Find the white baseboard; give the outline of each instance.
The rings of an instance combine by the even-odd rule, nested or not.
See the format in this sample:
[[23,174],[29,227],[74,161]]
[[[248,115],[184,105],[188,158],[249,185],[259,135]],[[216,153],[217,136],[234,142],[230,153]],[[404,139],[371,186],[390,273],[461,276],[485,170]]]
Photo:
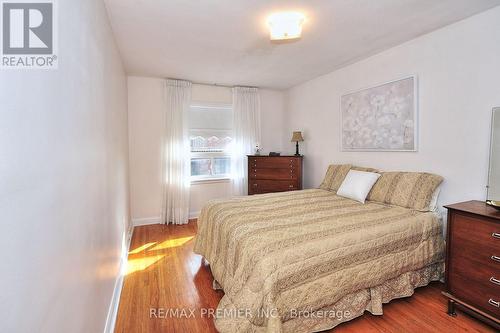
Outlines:
[[156,224],[160,224],[161,220],[161,219],[158,215],[158,217],[137,218],[133,218],[132,221],[133,226],[138,226]]
[[189,219],[194,219],[199,217],[200,213],[200,211],[195,211],[197,212],[190,212],[189,215]]
[[125,238],[120,261],[120,265],[118,275],[115,282],[113,293],[109,308],[105,326],[104,333],[113,333],[115,328],[116,320],[120,299],[122,289],[123,285],[124,276],[128,258],[128,254],[130,247],[133,231],[134,226],[132,224],[127,231]]
[[[150,225],[154,224],[158,224],[162,223],[160,217],[150,217],[146,218],[138,218],[132,219],[132,223],[134,227],[139,226]],[[189,215],[189,219],[194,219],[199,217],[200,211],[195,211],[197,212],[190,212]]]

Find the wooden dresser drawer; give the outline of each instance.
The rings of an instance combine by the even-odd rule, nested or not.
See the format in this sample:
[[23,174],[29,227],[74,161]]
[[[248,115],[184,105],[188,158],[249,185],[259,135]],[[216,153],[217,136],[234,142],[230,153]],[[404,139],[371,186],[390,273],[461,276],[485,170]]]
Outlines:
[[455,213],[451,237],[455,239],[455,244],[469,250],[478,247],[485,250],[488,248],[492,251],[500,249],[500,227],[498,223],[490,222],[490,221],[472,216],[459,213]]
[[266,193],[279,192],[297,190],[298,186],[296,181],[280,180],[250,180],[250,186],[253,190],[253,193],[258,194]]
[[454,274],[464,276],[466,276],[469,280],[486,285],[493,289],[497,289],[499,297],[500,295],[500,263],[491,258],[496,256],[487,254],[481,255],[472,254],[472,250],[471,252],[466,252],[460,253],[454,252],[454,255],[450,259],[450,274]]
[[268,168],[260,168],[256,169],[249,169],[249,177],[252,179],[263,179],[280,180],[284,180],[297,179],[298,175],[296,170],[292,169],[288,169],[274,168],[276,169]]
[[256,168],[283,168],[287,169],[292,168],[297,168],[299,162],[296,158],[290,157],[272,157],[268,158],[258,157],[249,157],[249,167]]
[[489,255],[482,256],[470,255],[470,251],[459,254],[456,251],[452,258],[450,258],[450,274],[449,279],[450,283],[449,288],[452,293],[458,297],[468,301],[474,306],[492,314],[500,314],[500,309],[487,302],[491,299],[496,302],[500,302],[500,262],[493,261]]
[[[492,283],[480,283],[473,281],[466,276],[450,273],[450,278],[452,281],[450,288],[450,292],[458,298],[467,302],[471,305],[495,317],[500,317],[500,287],[492,287]],[[499,307],[496,306],[497,303]]]

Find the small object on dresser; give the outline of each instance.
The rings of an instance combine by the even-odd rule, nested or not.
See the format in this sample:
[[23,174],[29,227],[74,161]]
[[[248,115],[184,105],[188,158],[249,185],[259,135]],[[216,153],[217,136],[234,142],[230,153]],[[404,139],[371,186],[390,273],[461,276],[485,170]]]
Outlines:
[[255,154],[256,156],[260,156],[261,152],[261,148],[258,142],[255,147]]
[[486,204],[487,204],[492,207],[498,210],[500,210],[500,201],[488,200],[487,199]]
[[281,153],[279,152],[271,152],[270,151],[269,156],[280,156]]
[[448,210],[448,217],[446,251],[446,286],[444,294],[448,299],[448,315],[456,316],[454,305],[458,305],[468,313],[500,330],[500,212],[481,201],[469,201],[456,204],[445,206]]

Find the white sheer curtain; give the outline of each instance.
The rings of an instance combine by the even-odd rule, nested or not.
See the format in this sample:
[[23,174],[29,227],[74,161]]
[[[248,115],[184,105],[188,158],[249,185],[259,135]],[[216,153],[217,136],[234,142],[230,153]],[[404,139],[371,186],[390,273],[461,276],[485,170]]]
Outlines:
[[232,188],[233,195],[243,195],[247,194],[247,161],[246,154],[254,154],[256,145],[260,139],[260,98],[258,89],[249,87],[233,87],[233,127],[234,133],[233,150],[231,158]]
[[188,222],[189,214],[190,160],[190,151],[188,133],[188,115],[191,99],[191,83],[186,81],[167,79],[165,83],[165,94],[166,104],[164,116],[164,129],[162,147],[162,163],[163,191],[162,208],[161,217],[164,224],[184,224]]

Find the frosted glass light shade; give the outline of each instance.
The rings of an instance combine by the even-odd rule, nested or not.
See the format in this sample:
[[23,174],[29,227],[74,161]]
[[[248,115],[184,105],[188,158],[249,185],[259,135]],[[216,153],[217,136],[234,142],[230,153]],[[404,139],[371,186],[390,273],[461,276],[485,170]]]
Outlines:
[[268,23],[270,30],[270,40],[282,40],[300,38],[302,30],[302,25],[305,19],[303,14],[296,12],[281,12],[270,15],[268,19]]

